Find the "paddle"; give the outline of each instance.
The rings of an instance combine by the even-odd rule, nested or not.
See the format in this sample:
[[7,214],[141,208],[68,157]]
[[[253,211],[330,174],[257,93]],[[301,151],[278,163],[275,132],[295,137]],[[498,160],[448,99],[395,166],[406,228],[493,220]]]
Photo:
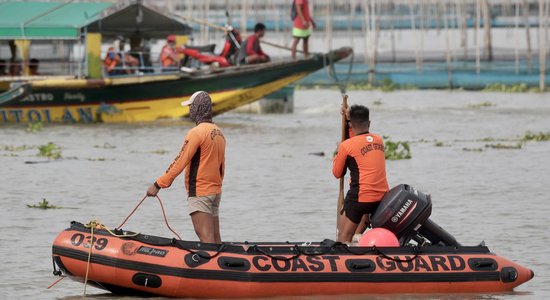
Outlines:
[[[336,238],[338,238],[338,232],[340,212],[342,208],[344,199],[344,177],[343,175],[340,179],[339,186],[339,194],[337,206],[336,229]],[[345,141],[346,137],[346,124],[347,120],[346,113],[344,112],[342,113],[341,136],[341,142]],[[342,106],[345,110],[348,107],[347,102],[348,95],[344,94],[342,94]]]
[[[196,23],[213,28],[214,29],[224,31],[227,35],[227,33],[231,34],[230,30],[228,28],[211,23],[204,20],[197,19],[192,17],[180,15],[177,16],[185,20]],[[273,47],[274,47],[291,51],[292,49],[289,47],[284,46],[263,40],[260,42]],[[297,50],[295,50],[299,53],[303,53],[303,51]],[[226,10],[226,15],[229,19],[229,15],[227,11]],[[247,38],[243,35],[243,39]],[[239,47],[237,48],[240,48],[240,44]]]

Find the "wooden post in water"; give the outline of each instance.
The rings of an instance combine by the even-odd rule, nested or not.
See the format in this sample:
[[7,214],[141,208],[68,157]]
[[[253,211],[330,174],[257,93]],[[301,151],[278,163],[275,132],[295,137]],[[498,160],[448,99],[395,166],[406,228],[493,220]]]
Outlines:
[[370,32],[373,34],[373,39],[372,52],[370,57],[371,61],[370,65],[372,70],[369,74],[369,81],[370,83],[374,83],[374,79],[376,64],[377,56],[378,42],[379,30],[379,26],[377,20],[377,15],[376,0],[371,0],[371,30],[375,30]]
[[527,55],[528,69],[528,73],[530,73],[532,68],[532,54],[531,41],[530,32],[529,11],[529,4],[528,0],[523,0],[523,8],[524,26],[526,30]]
[[[417,37],[418,36],[416,28],[415,18],[416,18],[414,10],[414,5],[412,0],[409,0],[409,6],[411,22],[411,28],[415,37]],[[415,56],[417,71],[420,71],[420,63],[419,52],[418,47],[419,49],[419,45],[417,42],[415,49]]]
[[[370,56],[369,49],[369,43],[372,43],[369,36],[370,30],[369,31],[370,21],[370,11],[368,3],[368,0],[364,0],[363,3],[363,11],[365,18],[365,55],[364,59],[366,64],[369,64],[369,54]],[[371,70],[372,66],[369,65],[369,73]]]
[[545,4],[545,0],[539,0],[539,33],[538,37],[539,41],[539,68],[540,72],[539,83],[539,87],[542,93],[545,89],[545,83],[546,61],[546,52],[547,48],[546,41],[546,35],[545,30],[547,26],[547,19],[548,15],[546,12]]
[[424,9],[425,10],[424,0],[418,0],[420,1],[419,8],[420,28],[420,67],[421,73],[423,70],[424,53],[424,49],[425,19]]
[[467,28],[468,30],[467,23],[467,16],[466,11],[467,7],[466,0],[461,0],[457,5],[458,11],[460,15],[460,22],[461,42],[460,44],[462,48],[463,46],[463,58],[464,62],[466,62],[468,58],[468,47]]
[[448,30],[449,24],[448,25],[447,6],[447,1],[445,0],[446,1],[442,1],[443,11],[444,29],[445,33],[446,53],[446,60],[448,75],[448,85],[449,89],[452,89],[452,81],[451,64],[450,45],[449,28]]
[[514,41],[515,47],[515,73],[519,75],[519,5],[520,4],[516,3],[515,8],[515,26],[514,33],[515,43]]
[[248,0],[242,0],[241,5],[241,34],[245,36],[247,35],[247,20],[248,4]]
[[332,50],[332,16],[333,12],[332,1],[327,2],[326,13],[326,24],[325,28],[326,40],[326,44],[329,51]]
[[396,62],[396,50],[395,43],[396,45],[395,36],[395,31],[394,26],[395,16],[397,15],[396,6],[393,0],[391,0],[390,4],[390,8],[392,12],[391,15],[390,13],[392,19],[390,20],[391,28],[390,27],[391,33],[391,48],[392,58],[392,62]]
[[489,3],[488,0],[482,0],[482,7],[484,23],[484,59],[491,61],[493,60],[492,42],[491,35],[491,8]]
[[476,48],[476,73],[480,74],[480,46],[478,33],[480,28],[480,24],[481,20],[480,15],[480,1],[482,0],[475,0],[476,10],[476,18],[475,37],[474,41]]

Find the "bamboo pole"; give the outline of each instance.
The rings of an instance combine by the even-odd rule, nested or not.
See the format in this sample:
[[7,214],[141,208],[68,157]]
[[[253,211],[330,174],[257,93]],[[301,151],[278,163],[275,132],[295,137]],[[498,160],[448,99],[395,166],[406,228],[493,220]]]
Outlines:
[[514,31],[515,47],[515,73],[519,75],[519,4],[516,3],[515,8],[515,27]]
[[484,59],[491,61],[493,60],[492,41],[491,34],[491,8],[489,4],[488,0],[482,0],[482,8],[484,23],[484,48],[483,52],[484,56]]
[[482,0],[475,0],[476,8],[476,18],[475,37],[474,41],[476,48],[476,73],[480,74],[480,46],[478,34],[479,32],[481,19],[480,14],[480,1]]
[[444,29],[445,33],[446,53],[446,60],[448,75],[448,85],[449,89],[452,89],[452,77],[451,66],[450,45],[449,28],[447,10],[447,5],[446,1],[442,1],[443,11]]
[[[369,0],[364,0],[362,3],[364,18],[365,16],[364,29],[364,52],[365,50],[364,56],[364,60],[367,65],[369,62],[368,58],[369,56],[369,52],[368,50],[369,46],[368,44],[370,40],[369,39],[369,6],[367,2]],[[370,70],[370,65],[369,68]]]
[[396,62],[396,43],[395,36],[394,21],[393,17],[397,15],[396,8],[395,4],[393,0],[391,0],[391,6],[392,14],[391,12],[392,19],[390,23],[391,25],[391,29],[390,27],[391,33],[391,48],[392,58],[392,62]]
[[372,52],[370,57],[371,61],[370,66],[371,64],[371,72],[369,72],[369,81],[371,84],[374,83],[374,77],[377,57],[378,39],[379,32],[379,28],[377,20],[377,15],[376,0],[371,0],[371,32],[373,35],[373,39]]
[[247,16],[248,8],[247,10],[248,4],[248,0],[242,0],[241,5],[241,33],[244,35],[248,34],[247,33]]
[[350,10],[350,16],[348,20],[348,34],[350,37],[350,45],[353,49],[354,47],[354,35],[353,28],[352,28],[355,15],[355,12],[356,0],[351,0],[349,4]]
[[[409,0],[409,6],[411,22],[411,28],[414,34],[414,36],[418,36],[416,28],[415,19],[414,9],[414,5],[412,0]],[[419,49],[418,51],[419,45],[417,41],[415,49],[415,56],[417,71],[421,71],[420,66]]]
[[332,51],[332,16],[333,12],[332,5],[332,1],[327,2],[326,13],[326,27],[325,25],[326,42],[327,48]]
[[468,58],[468,51],[467,24],[466,5],[466,0],[462,0],[458,5],[460,12],[459,12],[461,20],[460,22],[461,26],[461,45],[463,48],[463,59],[465,62]]
[[539,80],[539,87],[541,91],[545,91],[545,83],[546,61],[546,36],[545,32],[547,17],[545,6],[545,0],[539,0],[539,33],[538,37],[539,41],[539,71],[540,75]]
[[420,2],[419,10],[420,12],[420,68],[421,72],[423,71],[424,51],[424,39],[425,29],[424,8],[425,10],[424,0],[419,0]]
[[531,40],[530,33],[529,12],[529,4],[527,0],[523,0],[523,8],[524,26],[526,30],[527,55],[528,68],[528,72],[530,73],[532,68],[532,53]]

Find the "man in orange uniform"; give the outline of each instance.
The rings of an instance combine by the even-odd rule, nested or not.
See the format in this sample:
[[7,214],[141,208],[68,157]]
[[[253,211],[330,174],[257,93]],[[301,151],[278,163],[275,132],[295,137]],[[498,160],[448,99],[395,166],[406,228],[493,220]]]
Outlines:
[[167,38],[167,43],[163,47],[160,55],[160,59],[162,66],[162,71],[177,71],[177,69],[180,65],[180,58],[179,56],[180,50],[176,48],[176,35],[169,35]]
[[338,179],[345,175],[346,169],[350,169],[350,187],[346,195],[339,223],[338,242],[351,242],[356,229],[363,215],[373,213],[384,195],[389,190],[386,177],[384,144],[381,137],[369,132],[370,123],[368,107],[360,105],[353,105],[346,112],[353,136],[343,142],[339,145],[337,154],[334,158],[332,173]]
[[185,183],[188,194],[188,202],[189,210],[195,231],[201,242],[212,243],[221,243],[219,223],[219,207],[221,199],[222,184],[225,168],[225,148],[226,142],[223,134],[219,127],[212,122],[212,104],[210,96],[205,91],[200,91],[193,94],[189,101],[183,101],[182,105],[189,105],[191,119],[197,125],[188,132],[180,152],[164,174],[157,179],[147,190],[147,196],[156,196],[160,188],[168,188],[179,174],[184,170],[186,174]]

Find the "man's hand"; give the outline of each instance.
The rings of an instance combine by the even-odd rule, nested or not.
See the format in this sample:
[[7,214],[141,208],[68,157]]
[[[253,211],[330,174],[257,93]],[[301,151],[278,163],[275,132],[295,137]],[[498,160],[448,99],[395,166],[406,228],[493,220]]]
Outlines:
[[159,190],[154,184],[150,186],[147,190],[146,194],[148,197],[152,197],[156,196],[159,191]]
[[317,28],[315,21],[312,19],[311,20],[312,28],[315,29]]
[[309,22],[304,18],[301,19],[304,29],[305,27],[305,29],[309,28]]

